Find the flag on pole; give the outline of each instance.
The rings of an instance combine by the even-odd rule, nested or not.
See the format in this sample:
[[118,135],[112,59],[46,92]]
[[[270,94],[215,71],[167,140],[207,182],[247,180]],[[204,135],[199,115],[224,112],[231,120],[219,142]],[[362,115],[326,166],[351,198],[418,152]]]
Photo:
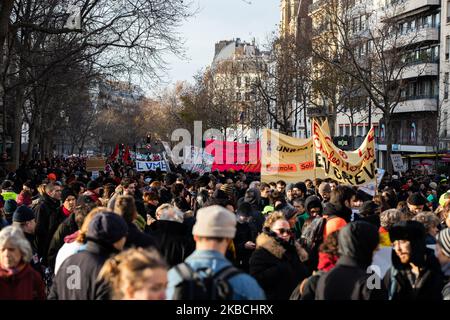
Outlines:
[[111,162],[112,161],[116,161],[119,154],[119,146],[117,143],[113,152],[110,157]]
[[129,146],[127,146],[123,155],[123,161],[126,165],[131,164],[130,153]]

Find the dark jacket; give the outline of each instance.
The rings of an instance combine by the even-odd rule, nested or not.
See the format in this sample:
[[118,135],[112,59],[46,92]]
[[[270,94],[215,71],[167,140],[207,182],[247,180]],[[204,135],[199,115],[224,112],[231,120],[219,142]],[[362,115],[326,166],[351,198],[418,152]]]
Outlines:
[[[50,293],[48,297],[49,300],[101,300],[109,298],[109,286],[102,282],[97,281],[98,275],[106,260],[113,254],[119,253],[116,249],[110,245],[102,244],[91,241],[88,241],[85,250],[68,257],[63,263],[54,278]],[[69,283],[74,287],[68,287]]]
[[265,292],[268,300],[288,300],[295,287],[304,279],[308,276],[306,268],[300,260],[295,247],[288,243],[282,243],[273,236],[266,233],[262,233],[258,237],[256,241],[257,248],[253,253],[250,259],[250,273],[258,282]]
[[[340,231],[338,240],[340,257],[335,267],[319,278],[317,285],[315,299],[318,300],[387,300],[387,292],[380,278],[375,274],[368,273],[367,268],[371,265],[373,253],[379,242],[378,232],[376,227],[366,222],[361,222],[357,221],[347,225]],[[373,283],[373,287],[367,285]]]
[[163,256],[169,267],[176,265],[184,261],[195,249],[195,244],[192,235],[188,235],[186,231],[187,226],[181,223],[173,221],[165,221],[159,220],[154,223],[157,224],[156,231],[152,234],[160,250],[161,255]]
[[347,222],[351,221],[352,214],[352,210],[349,208],[335,203],[327,202],[324,208],[323,215],[325,215],[331,218],[335,217],[339,217],[343,219]]
[[236,261],[237,267],[241,269],[246,272],[250,271],[249,270],[249,261],[252,254],[254,250],[245,248],[245,243],[249,241],[255,242],[255,238],[253,234],[252,229],[249,223],[237,223],[236,228],[236,232],[234,240],[233,239],[236,250]]
[[57,253],[58,253],[59,249],[63,246],[65,237],[74,233],[78,230],[78,226],[75,220],[75,215],[76,214],[72,213],[61,223],[56,231],[53,236],[50,244],[47,257],[48,265],[53,270],[55,265]]
[[136,247],[146,248],[151,247],[155,247],[156,249],[156,244],[154,238],[148,234],[145,233],[139,230],[137,226],[133,223],[129,223],[127,222],[128,229],[128,233],[125,245],[125,248]]
[[26,264],[21,271],[16,274],[9,274],[7,271],[0,268],[0,300],[45,300],[45,287],[41,275],[28,264]]
[[47,266],[47,255],[51,240],[59,225],[63,222],[66,217],[64,215],[60,210],[60,201],[56,200],[45,194],[42,201],[38,204],[34,210],[36,217],[36,229],[35,233],[36,237],[36,242],[38,250],[39,257],[43,258],[43,264]]
[[43,276],[43,272],[42,267],[40,262],[40,258],[38,254],[35,238],[35,235],[24,232],[24,234],[26,238],[30,244],[32,251],[32,258],[30,262],[30,264],[33,268],[35,270]]
[[385,285],[388,290],[392,300],[442,300],[442,291],[444,284],[444,279],[439,262],[436,257],[433,250],[426,248],[425,256],[426,256],[425,260],[422,266],[418,266],[420,270],[419,275],[415,282],[415,287],[414,289],[409,279],[411,276],[411,268],[402,264],[394,250],[392,252],[392,260],[393,266],[389,269],[385,275],[384,280]]

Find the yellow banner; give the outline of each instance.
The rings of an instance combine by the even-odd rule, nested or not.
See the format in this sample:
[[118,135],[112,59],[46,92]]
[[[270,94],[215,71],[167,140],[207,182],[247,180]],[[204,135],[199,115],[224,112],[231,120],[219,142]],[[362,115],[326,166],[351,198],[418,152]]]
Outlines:
[[366,184],[371,181],[375,181],[377,172],[375,152],[375,141],[374,128],[372,127],[361,146],[356,151],[346,152],[336,147],[333,143],[330,134],[323,129],[320,124],[313,120],[313,127],[312,129],[314,146],[314,150],[316,154],[315,160],[315,167],[322,170],[326,176],[344,184],[348,184],[356,186]]
[[314,150],[312,138],[306,139],[294,138],[269,129],[264,129],[261,147],[262,151],[261,164],[261,182],[269,182],[283,180],[289,183],[293,183],[306,180],[307,179],[322,178],[326,177],[322,168],[314,168]]

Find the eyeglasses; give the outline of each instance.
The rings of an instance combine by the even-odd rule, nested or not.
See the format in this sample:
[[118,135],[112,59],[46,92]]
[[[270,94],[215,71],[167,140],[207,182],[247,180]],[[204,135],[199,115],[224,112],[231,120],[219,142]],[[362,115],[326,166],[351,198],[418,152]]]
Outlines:
[[278,232],[280,234],[286,234],[290,235],[291,234],[291,230],[289,229],[279,228],[281,229],[275,229],[274,231]]

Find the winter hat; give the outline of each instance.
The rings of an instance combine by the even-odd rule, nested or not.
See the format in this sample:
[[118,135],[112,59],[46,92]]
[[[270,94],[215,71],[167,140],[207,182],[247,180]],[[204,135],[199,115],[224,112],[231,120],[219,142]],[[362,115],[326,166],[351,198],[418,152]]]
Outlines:
[[236,217],[233,213],[221,206],[214,205],[208,207],[199,209],[196,218],[196,222],[193,228],[192,234],[196,236],[205,237],[226,238],[233,239],[235,235],[236,231]]
[[440,247],[442,252],[448,257],[450,257],[450,229],[448,228],[445,229],[440,231],[437,235],[437,241]]
[[280,210],[283,214],[286,220],[288,220],[294,217],[297,212],[297,209],[291,205],[289,204],[285,204]]
[[[426,232],[425,228],[423,224],[417,221],[407,220],[409,221],[401,221],[393,225],[389,230],[389,236],[392,243],[397,240],[406,240],[410,242],[411,249],[410,258],[410,262],[420,267],[421,267],[425,264],[426,248]],[[409,268],[409,264],[402,264],[398,256],[394,250],[392,250],[392,264],[399,268]]]
[[258,205],[260,200],[260,192],[258,189],[254,188],[247,190],[244,197],[244,201],[249,203],[253,205]]
[[308,211],[312,208],[320,208],[322,214],[323,209],[322,204],[320,198],[314,195],[312,195],[308,197],[305,202],[305,206],[306,212],[310,212]]
[[76,196],[74,192],[72,192],[74,191],[68,188],[66,188],[62,190],[61,195],[61,200],[63,204],[69,196],[74,196],[76,199]]
[[1,188],[4,190],[8,190],[12,188],[13,186],[13,182],[9,180],[4,180],[1,186]]
[[407,203],[411,205],[425,205],[427,201],[426,200],[421,194],[417,193],[414,193],[410,195],[407,200]]
[[395,224],[390,228],[389,233],[391,242],[398,240],[407,240],[412,242],[419,240],[424,240],[426,234],[424,225],[420,222],[411,220],[401,221]]
[[434,190],[438,189],[437,188],[437,183],[435,182],[430,182],[429,187]]
[[96,214],[89,224],[87,234],[87,239],[90,240],[102,242],[107,243],[111,245],[118,241],[127,235],[128,227],[125,221],[122,217],[117,214],[107,211]]
[[379,205],[374,202],[375,201],[370,200],[364,202],[359,210],[359,213],[363,216],[369,216],[375,214],[375,211],[379,209]]
[[57,177],[55,173],[51,173],[47,175],[47,178],[52,181],[56,181],[57,179]]
[[289,183],[286,187],[286,191],[292,190],[294,188],[294,184],[293,183]]
[[87,187],[87,190],[93,191],[101,186],[100,185],[97,181],[93,180],[95,181],[89,181],[86,187]]
[[273,206],[269,205],[267,206],[265,206],[262,212],[263,215],[265,216],[271,213],[275,210]]
[[6,201],[4,205],[4,210],[7,215],[12,215],[17,208],[17,202],[15,200],[11,199],[10,199]]
[[296,188],[302,191],[303,194],[306,194],[307,191],[306,184],[302,182],[297,182],[294,186],[294,188]]
[[233,194],[233,186],[230,184],[223,184],[220,188],[220,190],[224,191],[228,196],[232,196]]
[[31,209],[24,205],[21,206],[20,206],[14,211],[13,218],[13,222],[17,222],[21,223],[33,220],[34,218],[35,220],[35,215],[32,209]]
[[326,182],[322,182],[319,187],[318,189],[319,193],[320,194],[327,193],[331,193],[331,188],[330,184]]
[[246,217],[250,216],[251,214],[252,209],[250,204],[247,202],[242,202],[240,206],[238,207],[237,211],[237,215],[243,216]]
[[30,206],[32,203],[32,199],[30,193],[25,191],[21,191],[17,198],[17,205],[19,206],[23,205]]

